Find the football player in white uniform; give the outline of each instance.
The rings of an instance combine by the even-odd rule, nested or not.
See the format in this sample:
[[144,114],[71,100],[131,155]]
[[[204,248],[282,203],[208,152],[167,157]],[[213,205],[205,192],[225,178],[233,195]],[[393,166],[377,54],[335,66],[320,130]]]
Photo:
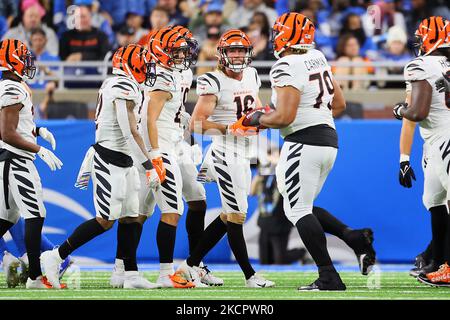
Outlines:
[[[428,159],[425,177],[435,179],[433,186],[425,185],[429,187],[429,199],[424,199],[435,205],[444,204],[450,205],[450,132],[449,128],[450,112],[449,96],[450,92],[449,78],[450,64],[450,22],[439,16],[433,16],[422,21],[415,34],[418,41],[417,45],[419,56],[406,65],[404,74],[410,96],[409,104],[405,103],[398,104],[394,109],[395,118],[408,120],[419,123],[421,135],[425,141],[426,155]],[[445,215],[443,208],[441,213],[431,218],[439,220],[433,223],[433,242],[436,236],[440,243],[433,243],[433,255],[438,259],[436,263],[450,261],[450,215]],[[442,286],[450,286],[450,268],[447,263],[443,263],[437,271],[419,275],[418,280],[429,285]],[[435,186],[438,180],[441,184],[441,188]],[[434,172],[427,173],[428,169]]]
[[118,49],[113,56],[113,76],[104,81],[99,91],[96,115],[96,142],[87,152],[79,173],[76,186],[85,189],[91,176],[93,183],[93,192],[96,217],[81,224],[75,230],[58,248],[42,253],[41,260],[49,282],[55,287],[59,287],[59,280],[58,273],[61,262],[73,251],[111,228],[116,220],[120,219],[118,231],[118,240],[121,244],[125,269],[125,275],[124,288],[134,288],[151,289],[161,287],[152,283],[140,276],[137,270],[136,256],[139,203],[138,195],[140,187],[140,183],[137,170],[133,163],[131,156],[142,166],[146,174],[146,183],[152,187],[158,187],[159,179],[156,171],[153,167],[142,138],[138,132],[135,111],[142,104],[142,93],[141,84],[148,83],[151,78],[151,56],[145,48],[137,45],[130,45]]
[[[441,183],[437,174],[433,167],[429,154],[430,148],[427,142],[431,136],[424,134],[422,129],[420,134],[424,140],[422,160],[422,168],[424,175],[424,186],[422,199],[425,207],[430,213],[431,219],[432,240],[428,246],[431,248],[430,259],[425,259],[426,254],[419,255],[416,259],[416,267],[410,271],[410,275],[416,277],[422,273],[429,273],[438,270],[439,266],[444,263],[444,255],[448,213],[446,196],[447,192]],[[400,161],[399,180],[400,184],[406,188],[412,188],[412,180],[416,179],[414,171],[410,163],[410,157],[414,134],[417,123],[403,118],[400,139]],[[410,105],[411,95],[411,84],[408,80],[406,90],[407,96],[405,101],[406,105]],[[410,69],[418,67],[418,61],[415,59],[408,64]],[[421,65],[422,69],[429,67],[428,65]],[[450,109],[446,118],[450,119]],[[430,73],[430,69],[426,72]]]
[[191,129],[199,133],[213,136],[213,141],[204,161],[208,163],[211,171],[217,182],[222,203],[223,212],[208,226],[199,242],[187,260],[183,262],[179,269],[187,278],[195,280],[199,277],[198,267],[202,259],[226,233],[232,251],[245,276],[247,287],[257,288],[272,287],[274,283],[256,274],[249,261],[246,245],[243,234],[243,225],[245,221],[248,206],[247,199],[250,189],[251,178],[250,163],[247,156],[249,152],[249,135],[257,135],[256,128],[242,126],[245,112],[261,106],[258,94],[261,83],[256,69],[249,67],[252,55],[252,47],[248,36],[240,30],[230,30],[221,37],[218,46],[219,65],[216,71],[207,73],[199,77],[197,81],[197,93],[199,97],[192,116]]
[[182,103],[182,92],[181,88],[182,78],[181,72],[189,67],[188,60],[190,47],[186,39],[177,31],[170,27],[167,27],[154,32],[150,38],[149,49],[156,64],[157,79],[155,85],[146,89],[140,129],[145,138],[146,147],[150,152],[152,163],[157,170],[161,181],[161,187],[151,194],[141,194],[141,200],[144,204],[140,213],[149,216],[154,212],[155,201],[161,211],[161,217],[157,231],[157,241],[160,263],[160,273],[157,281],[162,287],[175,288],[190,288],[195,286],[192,282],[188,281],[181,275],[174,271],[173,258],[177,226],[180,217],[183,213],[184,207],[182,198],[183,182],[177,159],[176,146],[180,138],[179,110]]
[[0,68],[3,72],[0,84],[0,107],[1,113],[0,138],[3,142],[0,151],[0,191],[2,195],[0,199],[0,238],[18,221],[21,214],[25,220],[25,242],[29,263],[29,274],[26,284],[26,288],[33,289],[46,289],[52,287],[42,273],[39,259],[42,228],[46,212],[43,201],[43,191],[39,175],[33,163],[36,153],[53,171],[61,168],[62,162],[49,150],[36,144],[36,136],[38,135],[34,121],[34,111],[31,99],[31,91],[24,81],[33,78],[36,70],[31,53],[21,41],[13,39],[6,39],[0,42]]
[[[272,89],[272,103],[276,108],[274,112],[260,116],[260,122],[264,127],[279,128],[284,141],[279,162],[276,169],[276,173],[278,188],[284,199],[284,209],[287,217],[297,229],[305,245],[319,269],[319,278],[312,284],[299,287],[298,290],[345,290],[346,288],[335,268],[327,250],[324,230],[333,226],[344,228],[342,224],[330,214],[322,215],[320,220],[313,212],[313,204],[334,164],[338,147],[333,115],[339,114],[345,107],[345,101],[341,89],[332,76],[331,69],[322,53],[314,48],[314,36],[315,28],[312,22],[302,14],[290,12],[278,18],[273,28],[273,43],[275,56],[279,59],[272,67],[270,74]],[[349,245],[353,242],[362,242],[358,247],[354,247],[363,274],[367,274],[375,261],[375,253],[372,247],[373,235],[369,228],[347,233],[342,229],[342,237]],[[327,232],[334,233],[329,228]],[[356,238],[351,240],[346,237]]]
[[[206,210],[206,197],[205,190],[202,184],[197,181],[197,169],[193,159],[201,162],[202,152],[198,145],[192,145],[186,142],[185,137],[191,138],[190,131],[188,130],[190,115],[185,110],[184,106],[192,83],[193,77],[190,66],[196,63],[198,52],[198,44],[188,29],[181,26],[176,26],[171,29],[178,32],[186,39],[189,46],[189,50],[188,55],[185,59],[184,69],[179,71],[181,74],[181,83],[182,103],[179,108],[174,120],[179,126],[179,135],[174,144],[176,145],[175,151],[183,182],[182,194],[184,199],[188,205],[188,210],[186,220],[186,226],[188,233],[190,252],[194,248],[204,230],[204,221]],[[148,216],[152,213],[155,204],[153,195],[150,189],[146,188],[142,188],[140,194],[140,200],[142,213],[139,220],[143,226]],[[124,269],[122,257],[122,251],[118,244],[114,270],[111,276],[110,284],[114,287],[122,287],[124,279]],[[147,108],[149,100],[147,97],[142,108],[139,109],[138,122],[140,131],[144,138],[145,144],[151,150],[150,144],[147,131]],[[213,275],[206,267],[202,266],[201,273],[201,281],[206,284],[211,285],[219,285],[223,284],[223,280]],[[155,30],[150,36],[150,40],[155,33]],[[141,231],[138,236],[140,240]]]

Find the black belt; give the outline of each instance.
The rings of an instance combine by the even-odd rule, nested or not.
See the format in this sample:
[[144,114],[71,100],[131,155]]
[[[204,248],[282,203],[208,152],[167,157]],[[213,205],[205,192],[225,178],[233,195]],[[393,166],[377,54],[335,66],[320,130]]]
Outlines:
[[133,161],[131,157],[121,152],[115,151],[104,147],[97,143],[93,145],[93,146],[95,150],[99,155],[105,162],[110,163],[118,167],[126,168],[129,167],[133,166]]

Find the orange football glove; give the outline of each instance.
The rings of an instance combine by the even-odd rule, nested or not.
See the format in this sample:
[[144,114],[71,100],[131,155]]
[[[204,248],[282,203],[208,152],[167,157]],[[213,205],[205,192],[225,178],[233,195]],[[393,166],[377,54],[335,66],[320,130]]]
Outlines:
[[239,120],[232,124],[227,126],[227,133],[230,134],[237,136],[253,136],[258,134],[258,128],[253,126],[246,126],[241,123],[245,120],[246,116],[247,115],[243,115]]
[[151,161],[153,166],[157,173],[160,180],[161,184],[163,183],[166,177],[166,169],[164,168],[162,156],[158,149],[157,149],[150,151]]

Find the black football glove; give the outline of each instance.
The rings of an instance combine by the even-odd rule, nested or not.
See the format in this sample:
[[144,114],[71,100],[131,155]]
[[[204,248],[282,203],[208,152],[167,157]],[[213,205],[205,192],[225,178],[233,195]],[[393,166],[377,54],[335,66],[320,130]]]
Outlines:
[[404,108],[405,110],[408,106],[409,105],[405,102],[400,103],[396,104],[393,110],[393,113],[396,119],[401,120],[403,119],[403,115],[402,117],[400,110]]
[[404,161],[400,163],[399,178],[399,182],[403,187],[407,188],[411,188],[412,186],[412,179],[416,180],[415,174],[410,164],[410,161]]

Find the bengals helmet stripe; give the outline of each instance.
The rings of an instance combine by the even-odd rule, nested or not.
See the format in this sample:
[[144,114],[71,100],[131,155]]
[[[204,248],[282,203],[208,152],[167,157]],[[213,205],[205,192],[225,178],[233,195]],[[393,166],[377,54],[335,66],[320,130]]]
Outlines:
[[440,16],[433,16],[423,20],[416,31],[415,35],[418,41],[414,46],[419,50],[418,55],[427,55],[439,48],[443,48],[450,47],[450,22],[442,17]]
[[131,77],[140,84],[144,83],[150,86],[154,84],[154,80],[156,80],[156,76],[154,68],[154,63],[151,62],[151,56],[147,49],[141,46],[135,44],[131,44],[127,46],[119,48],[114,54],[112,62],[114,74],[125,75]]
[[[187,40],[181,34],[170,27],[166,27],[155,32],[151,38],[149,44],[149,50],[154,60],[163,66],[171,69],[175,69],[180,71],[188,69],[190,65],[188,61],[189,51],[189,46]],[[184,53],[184,58],[175,57],[176,53],[181,51]]]
[[301,14],[293,12],[289,12],[284,14],[277,19],[272,30],[272,40],[275,58],[280,58],[280,54],[289,48],[308,50],[314,48],[314,38],[315,28],[313,22],[305,16]]
[[31,80],[34,76],[36,71],[36,67],[34,65],[34,57],[28,49],[26,45],[20,41],[16,39],[6,39],[0,42],[0,70],[8,71],[12,72],[22,79],[26,77]]

